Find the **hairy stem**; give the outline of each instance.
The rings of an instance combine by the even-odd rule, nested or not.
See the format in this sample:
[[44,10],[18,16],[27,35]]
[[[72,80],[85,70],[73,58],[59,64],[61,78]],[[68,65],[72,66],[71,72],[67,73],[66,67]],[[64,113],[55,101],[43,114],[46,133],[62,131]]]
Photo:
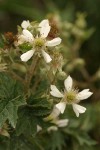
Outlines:
[[34,74],[36,68],[39,61],[39,57],[37,56],[34,58],[33,58],[32,62],[27,72],[25,79],[25,92],[27,95],[30,87],[30,85],[31,81]]

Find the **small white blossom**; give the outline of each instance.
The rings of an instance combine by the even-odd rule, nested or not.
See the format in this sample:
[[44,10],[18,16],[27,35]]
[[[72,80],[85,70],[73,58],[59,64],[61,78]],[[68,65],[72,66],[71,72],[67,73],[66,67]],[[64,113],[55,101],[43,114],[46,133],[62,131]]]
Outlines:
[[29,27],[29,23],[28,21],[24,21],[21,26],[23,27],[23,29],[22,34],[18,36],[18,40],[17,45],[19,45],[25,42],[29,42],[32,46],[33,48],[30,50],[22,54],[20,58],[21,58],[22,61],[26,62],[33,56],[34,52],[39,53],[39,55],[42,54],[42,57],[43,55],[45,61],[47,62],[45,63],[49,63],[52,59],[48,53],[46,51],[46,47],[51,47],[59,45],[61,42],[61,38],[58,37],[53,39],[54,40],[48,41],[46,40],[46,36],[47,37],[49,33],[51,28],[49,24],[49,21],[47,20],[43,20],[39,25],[39,29],[38,29],[40,33],[40,35],[37,35],[34,39],[34,37],[31,32],[27,30],[28,25]]
[[71,104],[75,113],[78,118],[80,113],[84,113],[86,110],[86,108],[77,104],[79,102],[82,100],[86,99],[92,95],[93,93],[88,90],[90,89],[86,89],[78,93],[78,90],[73,89],[73,81],[71,77],[69,75],[65,81],[64,80],[65,89],[63,93],[60,92],[55,85],[51,85],[51,89],[50,94],[55,97],[60,98],[62,98],[60,102],[57,104],[56,103],[56,107],[61,111],[59,112],[64,113],[65,109],[67,104]]

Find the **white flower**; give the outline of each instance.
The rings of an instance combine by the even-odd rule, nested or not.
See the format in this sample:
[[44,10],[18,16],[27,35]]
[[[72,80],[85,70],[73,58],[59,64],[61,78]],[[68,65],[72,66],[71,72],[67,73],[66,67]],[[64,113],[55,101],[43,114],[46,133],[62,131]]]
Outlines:
[[33,47],[32,49],[22,54],[20,58],[21,58],[22,61],[26,62],[33,56],[34,52],[39,53],[37,54],[42,54],[42,55],[44,58],[47,64],[48,63],[52,60],[52,59],[48,53],[46,51],[46,47],[51,47],[59,45],[61,42],[61,38],[58,37],[53,39],[54,40],[48,41],[47,42],[46,38],[48,35],[50,31],[49,21],[47,20],[43,20],[39,25],[39,29],[38,29],[40,33],[39,37],[38,35],[34,38],[31,32],[26,29],[28,27],[29,23],[25,21],[22,23],[22,27],[24,28],[21,35],[18,36],[18,44],[21,44],[25,42],[29,42],[32,46],[33,44],[32,48]]
[[56,107],[61,111],[59,112],[64,113],[64,111],[66,107],[67,104],[71,104],[75,113],[78,118],[80,113],[84,113],[86,110],[86,108],[77,104],[79,102],[82,100],[86,99],[92,95],[93,93],[88,90],[90,89],[86,89],[78,93],[78,90],[73,89],[73,82],[71,77],[69,75],[66,80],[64,82],[65,88],[64,93],[61,93],[57,88],[55,85],[51,85],[51,89],[50,94],[55,97],[60,98],[62,98],[60,102],[57,104],[56,103]]
[[24,29],[28,29],[26,28],[31,27],[29,20],[25,21],[27,20],[24,20],[21,25],[21,27]]

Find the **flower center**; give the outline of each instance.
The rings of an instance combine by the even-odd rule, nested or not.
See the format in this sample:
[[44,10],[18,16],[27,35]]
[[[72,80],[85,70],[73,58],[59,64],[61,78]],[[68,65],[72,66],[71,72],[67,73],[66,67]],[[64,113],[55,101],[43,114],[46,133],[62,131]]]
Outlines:
[[64,98],[65,101],[70,104],[71,103],[75,102],[76,101],[76,97],[77,91],[73,91],[75,90],[67,92],[66,91]]
[[45,41],[43,41],[45,40],[41,38],[37,38],[34,40],[34,44],[35,48],[39,49],[44,46]]

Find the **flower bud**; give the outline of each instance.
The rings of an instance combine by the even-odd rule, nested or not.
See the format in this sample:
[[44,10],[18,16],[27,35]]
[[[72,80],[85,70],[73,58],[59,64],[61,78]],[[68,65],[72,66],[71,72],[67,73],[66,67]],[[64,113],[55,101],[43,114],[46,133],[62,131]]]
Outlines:
[[74,68],[74,65],[71,63],[69,63],[66,67],[67,72],[72,72]]
[[13,65],[12,63],[12,67],[14,70],[18,70],[24,73],[28,72],[27,71],[26,67],[24,65],[16,63],[14,63]]
[[10,136],[7,130],[3,129],[0,129],[0,134],[7,137],[11,137]]
[[0,72],[3,72],[7,70],[7,64],[5,63],[1,63],[0,66]]
[[74,34],[76,36],[80,38],[84,38],[85,31],[75,26],[74,26],[72,30],[72,34]]
[[59,71],[58,73],[58,77],[60,80],[64,80],[66,77],[67,76],[65,72],[63,71]]
[[99,69],[96,74],[96,78],[99,79],[100,79],[100,69]]
[[0,135],[7,136],[5,137],[10,137],[9,133],[8,132],[8,127],[6,123],[5,123],[1,129],[0,130]]
[[84,29],[87,25],[85,18],[86,16],[87,15],[78,13],[77,15],[77,19],[75,23],[76,23],[77,27],[80,27],[78,28]]
[[71,30],[73,26],[73,24],[69,22],[66,22],[65,27],[67,30]]
[[83,59],[79,58],[77,59],[73,62],[73,63],[76,69],[77,68],[81,68],[85,65],[85,61]]

